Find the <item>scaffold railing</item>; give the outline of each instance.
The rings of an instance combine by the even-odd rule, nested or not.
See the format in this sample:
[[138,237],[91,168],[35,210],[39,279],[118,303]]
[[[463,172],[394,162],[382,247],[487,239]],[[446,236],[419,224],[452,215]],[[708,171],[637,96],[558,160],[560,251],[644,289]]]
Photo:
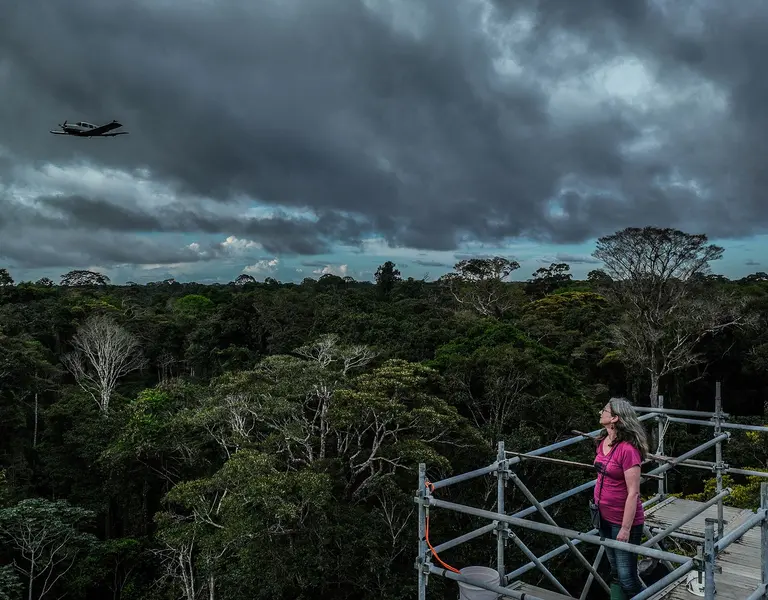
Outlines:
[[[594,488],[596,478],[540,502],[512,468],[527,460],[565,464],[576,468],[593,469],[592,465],[546,456],[552,452],[596,438],[603,429],[586,433],[574,431],[575,436],[526,453],[506,451],[504,441],[499,441],[496,461],[487,466],[433,482],[428,481],[426,463],[419,464],[418,489],[414,500],[418,506],[418,553],[415,564],[418,575],[418,600],[426,600],[429,575],[436,575],[519,600],[543,600],[534,595],[509,587],[531,569],[538,569],[556,591],[568,597],[573,597],[544,563],[570,550],[589,573],[579,598],[585,600],[594,581],[610,594],[610,587],[597,570],[607,547],[660,560],[670,572],[635,596],[634,600],[650,598],[691,571],[697,571],[704,579],[705,600],[715,600],[715,562],[718,555],[755,526],[761,527],[761,582],[747,599],[768,598],[768,482],[761,483],[760,507],[753,516],[728,533],[724,533],[724,501],[733,491],[723,487],[723,473],[729,473],[768,478],[768,472],[734,468],[723,462],[722,445],[732,436],[728,429],[768,433],[768,427],[726,422],[728,415],[722,411],[721,384],[717,381],[714,412],[663,408],[663,397],[659,396],[658,407],[634,407],[641,422],[655,420],[657,427],[657,450],[649,455],[644,463],[657,463],[656,467],[641,475],[641,482],[657,480],[657,493],[643,503],[645,509],[668,498],[666,472],[677,467],[711,470],[716,475],[716,494],[679,519],[654,533],[646,523],[644,530],[646,540],[639,545],[600,537],[597,528],[584,532],[559,526],[547,510],[550,506]],[[466,575],[443,562],[438,554],[491,532],[496,533],[498,585]],[[434,496],[437,490],[486,475],[497,478],[496,511],[445,501]],[[490,520],[488,524],[433,547],[429,540],[429,508],[444,509]],[[714,428],[712,438],[677,457],[667,456],[664,451],[664,435],[670,423],[691,424]],[[559,537],[564,543],[541,556],[536,556],[515,533],[516,527]],[[664,550],[658,542],[669,536],[699,542],[697,554],[692,557]],[[716,503],[717,519],[705,519],[704,540],[677,531]],[[510,479],[531,505],[513,514],[505,512],[505,492]],[[528,563],[510,572],[506,571],[505,551],[510,539],[528,559]],[[583,543],[599,546],[594,562],[588,561],[577,546]],[[715,447],[715,461],[694,460],[696,455]],[[535,522],[525,518],[538,513],[545,522]],[[442,567],[432,563],[433,557]]]

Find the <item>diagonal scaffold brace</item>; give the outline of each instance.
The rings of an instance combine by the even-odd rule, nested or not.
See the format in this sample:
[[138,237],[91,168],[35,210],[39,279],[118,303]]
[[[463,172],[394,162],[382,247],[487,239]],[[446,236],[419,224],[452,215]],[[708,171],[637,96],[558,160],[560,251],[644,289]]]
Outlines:
[[[555,521],[547,511],[535,497],[525,484],[520,479],[518,475],[513,471],[511,471],[509,477],[548,523],[553,526],[559,527]],[[610,594],[611,592],[610,588],[599,574],[595,568],[576,547],[566,535],[560,535],[561,538],[571,551],[590,573],[594,579]]]

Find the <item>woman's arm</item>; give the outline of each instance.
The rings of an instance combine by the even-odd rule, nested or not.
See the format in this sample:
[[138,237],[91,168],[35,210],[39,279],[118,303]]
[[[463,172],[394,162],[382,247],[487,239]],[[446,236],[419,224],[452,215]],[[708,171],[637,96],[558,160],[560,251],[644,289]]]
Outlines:
[[628,493],[624,509],[621,529],[617,537],[617,541],[628,541],[631,528],[635,517],[637,502],[639,495],[641,467],[638,464],[624,471],[624,475]]

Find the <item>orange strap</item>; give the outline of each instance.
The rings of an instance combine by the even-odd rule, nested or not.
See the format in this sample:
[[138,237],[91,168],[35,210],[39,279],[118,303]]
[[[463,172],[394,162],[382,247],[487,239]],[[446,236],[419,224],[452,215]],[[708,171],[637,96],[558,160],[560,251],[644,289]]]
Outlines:
[[[440,558],[432,545],[429,540],[429,520],[430,520],[428,506],[427,508],[426,520],[425,527],[425,539],[428,546],[435,560],[448,570],[458,574],[460,571],[444,562]],[[430,492],[434,492],[434,486],[429,481],[425,481],[425,485]]]

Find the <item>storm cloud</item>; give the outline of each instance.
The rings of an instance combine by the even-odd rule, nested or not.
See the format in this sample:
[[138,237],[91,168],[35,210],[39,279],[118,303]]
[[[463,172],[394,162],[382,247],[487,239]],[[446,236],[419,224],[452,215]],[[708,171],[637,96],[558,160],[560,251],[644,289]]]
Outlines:
[[[540,0],[533,2],[406,0],[281,0],[180,3],[139,0],[0,1],[0,81],[5,97],[0,113],[0,257],[35,266],[83,263],[169,263],[215,259],[216,252],[197,253],[161,234],[215,235],[253,240],[262,253],[312,255],[329,252],[336,244],[358,247],[363,239],[381,236],[391,245],[431,251],[460,251],[467,241],[502,244],[517,237],[573,245],[627,226],[655,224],[726,237],[748,236],[766,230],[768,90],[761,65],[767,49],[768,4],[754,0],[728,3],[700,0],[683,4],[662,0]],[[115,118],[131,135],[105,139],[79,139],[47,133],[66,119],[105,122]]]

